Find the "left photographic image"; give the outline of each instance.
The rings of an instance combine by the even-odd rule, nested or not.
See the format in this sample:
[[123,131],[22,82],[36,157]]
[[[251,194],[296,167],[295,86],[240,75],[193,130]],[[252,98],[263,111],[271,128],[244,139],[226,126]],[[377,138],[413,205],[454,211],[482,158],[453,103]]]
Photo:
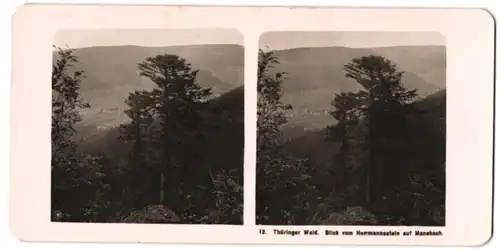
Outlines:
[[244,107],[244,53],[243,36],[239,31],[227,29],[173,29],[169,30],[61,30],[56,33],[53,48],[52,79],[51,222],[206,224],[243,225]]

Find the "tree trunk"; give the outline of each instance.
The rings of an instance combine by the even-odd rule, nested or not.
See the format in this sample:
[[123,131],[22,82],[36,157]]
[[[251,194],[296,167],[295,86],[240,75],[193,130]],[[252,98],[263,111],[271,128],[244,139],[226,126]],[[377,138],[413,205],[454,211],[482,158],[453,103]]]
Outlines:
[[367,189],[366,196],[366,204],[368,208],[372,207],[377,195],[377,180],[376,178],[378,169],[377,148],[377,136],[378,130],[377,128],[378,124],[377,119],[375,116],[374,107],[373,96],[370,96],[369,117],[368,121],[369,125],[368,145],[369,155],[369,163],[367,169],[367,174],[366,185]]
[[342,128],[342,133],[343,131],[342,138],[342,143],[340,151],[340,161],[341,165],[340,174],[340,180],[338,180],[338,184],[341,189],[346,188],[348,181],[348,153],[349,155],[348,136],[347,131],[348,127],[344,124]]
[[164,173],[161,173],[160,176],[160,191],[159,204],[163,204],[164,200],[164,182],[165,176],[164,178]]

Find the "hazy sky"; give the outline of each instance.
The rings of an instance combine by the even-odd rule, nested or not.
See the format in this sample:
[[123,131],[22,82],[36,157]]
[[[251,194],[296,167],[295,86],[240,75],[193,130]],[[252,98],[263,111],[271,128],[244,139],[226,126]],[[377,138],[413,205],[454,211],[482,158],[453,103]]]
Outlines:
[[266,46],[273,50],[285,49],[303,47],[319,47],[340,46],[357,48],[368,47],[400,46],[405,45],[445,45],[445,40],[443,36],[438,33],[410,32],[343,32],[321,31],[287,31],[283,32],[269,32],[262,35],[259,42],[261,49]]
[[115,46],[126,45],[149,46],[153,47],[162,46],[189,45],[202,44],[236,44],[243,45],[243,37],[237,30],[221,29],[182,29],[176,30],[172,29],[160,30],[153,30],[141,29],[139,30],[66,30],[57,32],[55,36],[55,45],[65,47],[76,48],[98,46]]

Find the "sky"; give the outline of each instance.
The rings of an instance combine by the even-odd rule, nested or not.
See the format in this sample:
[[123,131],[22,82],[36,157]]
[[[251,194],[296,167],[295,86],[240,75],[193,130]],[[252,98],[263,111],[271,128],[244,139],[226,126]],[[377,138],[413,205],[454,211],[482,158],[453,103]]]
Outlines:
[[151,47],[184,45],[211,44],[236,44],[243,45],[243,37],[237,30],[221,29],[182,29],[150,30],[146,29],[130,30],[107,30],[65,30],[57,32],[55,36],[55,45],[59,47],[80,48],[98,46],[114,46],[131,45]]
[[379,47],[392,46],[415,45],[445,45],[445,39],[440,33],[416,32],[363,32],[319,31],[280,31],[278,32],[269,32],[262,35],[258,45],[262,48],[267,47],[272,50],[286,49],[304,47],[322,47],[339,46],[357,48]]
[[[244,45],[243,35],[236,30],[226,29],[173,29],[157,30],[153,29],[127,30],[107,30],[65,30],[57,32],[55,36],[55,46],[62,47],[79,48],[97,46],[116,46],[127,45],[148,46],[152,47],[161,46],[192,45],[201,44],[235,44]],[[359,48],[410,45],[445,45],[445,38],[440,33],[420,32],[368,32],[318,31],[280,31],[263,33],[259,40],[260,48],[267,47],[273,50],[307,47],[320,47],[339,46]]]

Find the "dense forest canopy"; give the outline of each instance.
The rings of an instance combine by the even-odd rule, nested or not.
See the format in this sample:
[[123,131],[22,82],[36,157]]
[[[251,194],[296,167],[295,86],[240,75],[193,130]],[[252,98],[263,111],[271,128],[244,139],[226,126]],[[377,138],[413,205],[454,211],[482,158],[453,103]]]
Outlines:
[[[428,79],[443,80],[438,73],[420,74],[403,70],[399,65],[408,66],[409,62],[393,55],[390,49],[380,48],[337,60],[331,58],[338,50],[298,50],[291,51],[305,58],[319,52],[318,62],[307,60],[295,63],[284,51],[259,51],[257,116],[256,216],[257,224],[286,225],[309,225],[314,224],[337,225],[367,224],[384,225],[444,225],[445,205],[446,90],[427,83]],[[64,222],[92,222],[242,224],[243,199],[244,90],[240,83],[218,84],[222,78],[227,83],[239,69],[208,61],[218,72],[213,74],[197,67],[200,61],[187,50],[165,49],[150,51],[145,55],[142,49],[132,48],[130,57],[125,56],[121,48],[98,48],[99,53],[118,56],[128,63],[120,67],[126,92],[107,96],[115,88],[108,86],[114,67],[112,63],[99,69],[94,61],[79,62],[80,56],[93,59],[94,52],[87,50],[57,49],[52,75],[52,220]],[[121,126],[99,129],[86,125],[108,120]],[[88,83],[101,84],[107,88],[88,89]],[[226,56],[232,65],[240,65],[234,61],[235,56]],[[137,60],[130,66],[129,59]],[[87,71],[79,69],[84,64]]]
[[[155,86],[130,92],[124,102],[128,107],[123,113],[130,118],[118,128],[106,130],[104,138],[108,138],[112,145],[102,148],[103,141],[74,136],[78,131],[75,127],[82,120],[81,112],[91,106],[83,100],[80,91],[82,80],[86,73],[78,69],[78,57],[74,55],[74,50],[57,48],[58,54],[53,66],[52,161],[52,220],[66,222],[125,222],[129,223],[242,224],[243,198],[243,99],[213,97],[210,88],[200,86],[198,79],[199,70],[194,69],[190,63],[180,56],[166,53],[147,57],[136,66],[139,75],[149,80]],[[227,98],[231,101],[232,108],[228,108]],[[97,147],[104,150],[90,150]]]
[[[257,224],[298,225],[322,224],[345,225],[444,225],[445,206],[445,103],[445,90],[441,90],[425,98],[417,98],[419,88],[408,88],[403,82],[406,73],[390,60],[382,56],[371,54],[355,57],[343,66],[343,74],[350,84],[358,85],[348,91],[330,92],[332,97],[330,107],[314,107],[318,109],[327,109],[335,122],[321,129],[303,133],[298,137],[290,137],[287,115],[293,107],[282,102],[287,83],[298,79],[289,80],[286,72],[281,71],[279,52],[261,50],[259,56],[258,101],[257,198]],[[309,81],[302,88],[306,91],[308,84],[316,84]]]

